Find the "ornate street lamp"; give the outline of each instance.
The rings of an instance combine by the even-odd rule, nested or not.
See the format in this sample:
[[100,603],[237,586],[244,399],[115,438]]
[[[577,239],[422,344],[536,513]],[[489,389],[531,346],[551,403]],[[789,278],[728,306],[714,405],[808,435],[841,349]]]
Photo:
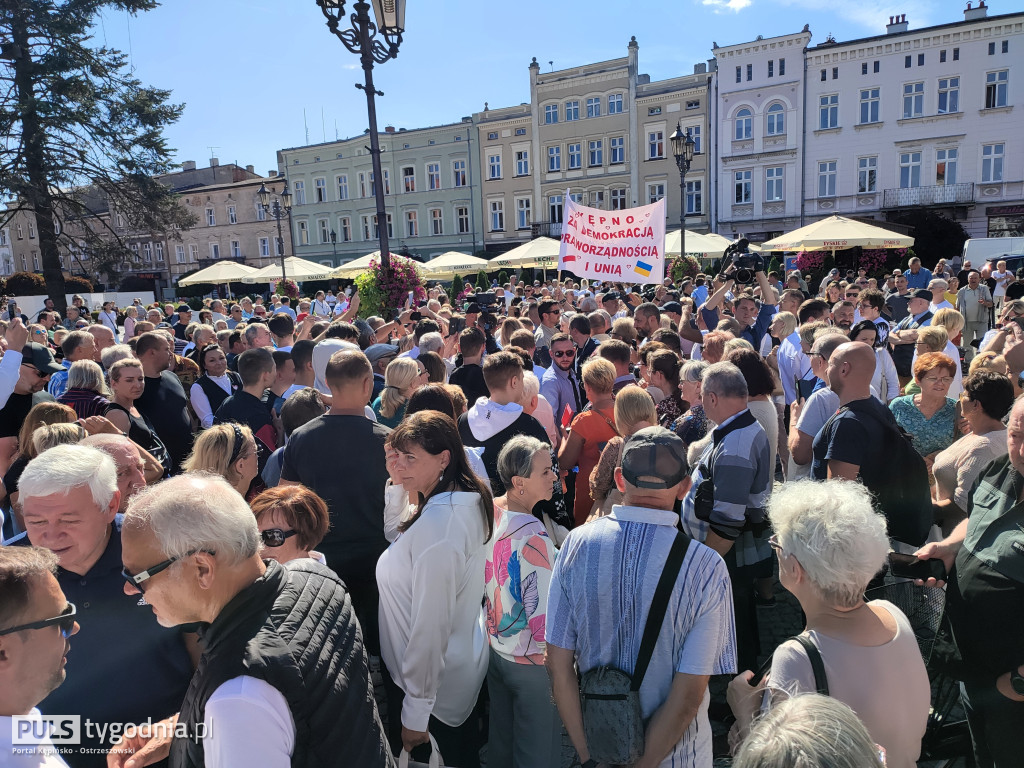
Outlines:
[[271,193],[266,187],[265,183],[261,183],[261,186],[257,192],[259,202],[264,211],[270,215],[276,220],[278,233],[277,244],[277,255],[281,262],[282,274],[282,279],[286,279],[284,243],[281,220],[290,214],[292,203],[292,196],[289,190],[287,180],[284,180],[284,189],[271,203]]
[[681,229],[680,236],[680,256],[685,256],[685,235],[686,231],[685,220],[686,203],[685,186],[685,176],[689,169],[694,155],[695,143],[688,128],[684,134],[678,121],[674,132],[668,137],[671,143],[673,155],[680,173],[680,225]]
[[340,29],[344,18],[345,0],[315,0],[326,18],[329,30],[336,35],[350,52],[359,55],[364,73],[364,83],[355,85],[366,93],[370,144],[377,212],[377,226],[381,264],[384,270],[390,270],[390,257],[386,221],[386,214],[374,96],[384,94],[375,90],[372,77],[373,63],[381,64],[397,56],[404,32],[405,0],[373,0],[374,21],[370,17],[370,3],[359,0],[353,6],[354,12],[349,16],[350,28]]
[[336,266],[337,263],[336,250],[337,232],[333,229],[331,229],[329,234],[332,246],[332,252],[333,260],[332,264]]

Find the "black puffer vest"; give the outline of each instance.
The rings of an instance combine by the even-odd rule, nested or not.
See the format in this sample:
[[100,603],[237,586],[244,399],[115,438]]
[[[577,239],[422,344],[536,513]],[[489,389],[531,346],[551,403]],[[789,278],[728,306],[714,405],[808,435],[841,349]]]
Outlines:
[[[334,572],[309,558],[290,562],[286,567],[269,560],[265,574],[237,595],[224,608],[213,623],[199,630],[203,653],[180,710],[178,726],[187,726],[189,734],[195,734],[204,720],[206,702],[220,685],[242,674],[264,680],[285,695],[296,729],[292,767],[390,768],[394,766],[373,697],[362,637],[345,586]],[[177,768],[205,765],[202,739],[175,738],[171,745],[170,765]],[[209,738],[217,738],[214,723]]]

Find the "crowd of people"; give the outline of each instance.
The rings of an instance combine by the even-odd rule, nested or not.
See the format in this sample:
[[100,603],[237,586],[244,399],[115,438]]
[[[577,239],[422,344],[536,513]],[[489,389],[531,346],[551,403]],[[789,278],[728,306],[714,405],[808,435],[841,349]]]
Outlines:
[[[995,268],[924,268],[917,257],[889,276],[834,269],[822,279],[754,270],[750,283],[727,259],[721,272],[643,287],[565,279],[464,287],[457,301],[438,284],[388,317],[361,317],[358,291],[206,301],[196,314],[188,304],[104,306],[94,319],[77,296],[63,319],[48,305],[31,321],[9,306],[0,321],[0,516],[0,765],[143,766],[167,759],[175,766],[394,766],[401,755],[427,763],[435,751],[450,767],[561,768],[570,742],[580,765],[709,766],[724,746],[712,738],[711,718],[726,725],[735,766],[915,766],[932,709],[929,673],[907,616],[891,601],[866,597],[872,587],[906,576],[886,573],[894,553],[926,568],[914,589],[944,590],[948,623],[934,655],[959,682],[977,766],[1014,766],[1024,742],[1024,478],[1024,276]],[[760,622],[778,603],[780,589],[796,598],[806,622],[803,632],[776,647],[763,647]],[[81,742],[67,748],[45,718],[80,716]],[[38,726],[30,746],[11,735],[20,720]]]

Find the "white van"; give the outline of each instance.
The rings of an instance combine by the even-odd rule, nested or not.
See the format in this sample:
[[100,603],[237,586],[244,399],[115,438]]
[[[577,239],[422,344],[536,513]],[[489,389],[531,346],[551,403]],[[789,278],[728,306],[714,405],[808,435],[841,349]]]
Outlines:
[[994,262],[1003,259],[1013,263],[1007,266],[1012,270],[1021,265],[1019,262],[1024,258],[1024,237],[1007,237],[1003,238],[972,238],[965,241],[962,256],[962,262],[970,261],[973,267],[979,269],[987,262]]

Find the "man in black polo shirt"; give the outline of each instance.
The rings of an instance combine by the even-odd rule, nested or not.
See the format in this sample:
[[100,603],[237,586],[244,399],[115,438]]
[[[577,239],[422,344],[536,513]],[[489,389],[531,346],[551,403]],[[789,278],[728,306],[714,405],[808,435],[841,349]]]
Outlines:
[[215,413],[214,424],[220,424],[232,422],[248,426],[252,431],[257,447],[259,472],[252,482],[261,483],[260,477],[268,459],[278,446],[278,431],[272,409],[272,403],[263,402],[264,391],[276,381],[276,368],[273,353],[267,348],[249,349],[239,357],[238,365],[243,387],[225,400]]
[[470,408],[482,397],[489,397],[489,391],[483,373],[481,365],[486,340],[484,333],[477,328],[466,328],[460,333],[458,342],[461,355],[461,364],[449,375],[449,383],[462,389]]
[[168,450],[172,463],[171,473],[178,472],[184,460],[190,453],[193,439],[185,391],[178,376],[170,370],[173,362],[173,347],[166,334],[154,330],[139,337],[136,347],[136,357],[141,361],[145,379],[145,387],[141,396],[135,401],[135,405],[150,421],[157,434]]
[[191,321],[192,309],[186,304],[182,304],[177,307],[177,321],[172,327],[175,337],[182,341],[187,341],[186,332],[187,328]]
[[[76,637],[75,652],[68,656],[66,681],[38,706],[44,714],[76,714],[97,724],[138,722],[150,717],[156,722],[178,711],[192,674],[192,665],[181,629],[160,627],[144,600],[126,597],[122,575],[120,521],[116,514],[120,503],[115,465],[110,456],[94,448],[66,444],[45,452],[28,464],[18,484],[29,542],[55,552],[59,561],[57,579],[69,602],[76,604],[79,623],[89,628]],[[82,753],[63,756],[73,768],[105,765],[105,755]],[[109,737],[89,739],[84,726],[82,747],[110,746]]]

